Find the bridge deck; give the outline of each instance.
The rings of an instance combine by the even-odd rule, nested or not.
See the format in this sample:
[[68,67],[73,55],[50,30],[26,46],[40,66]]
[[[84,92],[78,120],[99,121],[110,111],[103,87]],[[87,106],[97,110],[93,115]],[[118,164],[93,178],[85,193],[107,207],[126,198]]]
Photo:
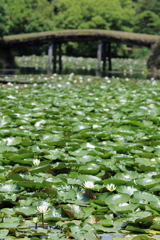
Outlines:
[[118,31],[98,30],[95,30],[91,29],[87,30],[83,29],[85,30],[66,30],[52,31],[36,33],[19,34],[17,35],[4,36],[0,41],[0,46],[4,46],[9,45],[7,46],[20,45],[28,45],[47,44],[51,42],[55,42],[63,43],[71,41],[75,42],[90,41],[94,41],[101,40],[107,42],[117,42],[127,44],[137,45],[149,47],[154,43],[158,41],[160,41],[160,36],[156,35],[150,35],[146,34],[134,33]]
[[[0,41],[0,47],[1,55],[0,61],[4,63],[5,68],[12,68],[15,64],[14,60],[14,56],[12,56],[12,48],[19,48],[29,46],[39,46],[44,44],[48,45],[48,60],[49,60],[48,70],[50,73],[52,69],[56,73],[57,65],[58,63],[59,67],[59,72],[63,71],[62,70],[62,52],[61,47],[62,43],[66,43],[70,41],[77,42],[98,41],[97,56],[97,71],[101,70],[101,61],[103,58],[103,66],[102,68],[104,72],[106,68],[106,59],[108,62],[108,70],[110,71],[112,70],[111,57],[111,43],[115,42],[120,43],[150,47],[151,45],[160,40],[160,36],[126,32],[118,31],[97,30],[91,29],[75,30],[64,30],[34,33],[20,34],[16,35],[4,36]],[[107,47],[107,53],[106,50],[106,45]]]

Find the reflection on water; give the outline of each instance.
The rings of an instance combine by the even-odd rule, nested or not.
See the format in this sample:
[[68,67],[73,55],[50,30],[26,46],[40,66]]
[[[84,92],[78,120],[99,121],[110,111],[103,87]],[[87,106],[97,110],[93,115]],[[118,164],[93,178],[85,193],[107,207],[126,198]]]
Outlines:
[[112,237],[102,237],[101,240],[112,240]]
[[[152,74],[154,73],[145,73],[142,71],[135,71],[131,72],[123,71],[110,71],[101,72],[94,69],[86,70],[88,69],[72,69],[66,68],[68,69],[63,69],[62,72],[57,72],[57,74],[64,74],[68,75],[72,73],[73,73],[76,75],[88,75],[93,76],[106,77],[106,76],[111,78],[112,77],[124,78],[135,79],[151,79],[153,78],[158,80],[159,78],[160,80],[160,76],[156,76]],[[0,74],[1,76],[10,75],[19,75],[35,74],[52,74],[48,72],[47,69],[42,68],[26,67],[19,67],[21,68],[13,69],[0,69]]]
[[[123,234],[108,233],[98,234],[99,233],[95,234],[98,239],[103,240],[113,240],[113,238],[118,238],[119,240],[127,236]],[[55,232],[61,232],[61,230],[56,228],[53,229],[54,231]],[[48,229],[52,229],[52,227],[51,226],[47,226],[44,228]],[[46,239],[46,236],[41,236],[43,235],[39,236],[42,240],[42,238]],[[30,228],[32,229],[36,229],[35,226],[31,226]],[[65,238],[65,236],[63,236],[59,239],[61,239]]]
[[111,234],[107,233],[109,234],[106,233],[105,235],[105,233],[101,235],[100,234],[101,240],[113,240],[113,238],[115,238],[120,239],[118,240],[125,238],[123,237],[127,237],[123,234]]

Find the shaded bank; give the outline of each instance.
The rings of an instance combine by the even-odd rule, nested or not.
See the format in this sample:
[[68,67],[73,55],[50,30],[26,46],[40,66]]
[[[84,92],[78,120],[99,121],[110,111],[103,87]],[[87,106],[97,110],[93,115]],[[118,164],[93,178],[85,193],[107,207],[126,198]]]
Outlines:
[[155,43],[152,48],[151,51],[150,55],[147,62],[147,67],[149,70],[149,71],[153,72],[154,77],[156,78],[160,78],[160,41],[156,43]]

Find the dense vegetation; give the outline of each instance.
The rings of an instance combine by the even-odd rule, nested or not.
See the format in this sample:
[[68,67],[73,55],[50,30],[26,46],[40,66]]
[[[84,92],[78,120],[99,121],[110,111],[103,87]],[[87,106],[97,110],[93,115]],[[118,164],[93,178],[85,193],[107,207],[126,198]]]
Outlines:
[[[75,0],[49,0],[51,1],[43,0],[2,0],[0,4],[0,18],[1,22],[0,27],[1,31],[1,35],[8,35],[22,33],[38,32],[50,30],[67,29],[94,29],[117,30],[153,34],[158,34],[160,27],[160,4],[158,0],[151,1],[145,0],[107,0],[83,0],[79,1]],[[70,44],[65,51],[73,53],[72,49],[78,46],[75,44]],[[85,46],[81,44],[82,53],[87,51]],[[94,44],[93,46],[89,45],[89,48],[94,48]],[[125,52],[123,48],[120,52]]]
[[[0,5],[1,9],[1,15],[7,17],[7,22],[5,32],[5,34],[13,34],[33,32],[38,32],[47,30],[66,29],[95,29],[118,30],[142,32],[150,34],[158,34],[160,27],[160,19],[159,15],[160,9],[160,4],[158,0],[149,1],[147,0],[139,0],[135,1],[127,0],[107,0],[109,1],[101,0],[98,1],[94,0],[83,0],[79,1],[75,0],[59,0],[61,1],[53,0],[49,1],[45,0],[2,0]],[[7,9],[7,12],[4,10]]]
[[[7,240],[38,240],[42,238],[51,240],[68,239],[76,239],[99,240],[103,236],[113,236],[113,240],[125,239],[130,240],[158,240],[160,233],[160,198],[159,194],[160,186],[159,164],[160,142],[159,138],[160,118],[160,110],[159,83],[154,80],[142,81],[127,79],[103,78],[75,76],[73,73],[68,76],[59,76],[55,74],[46,76],[42,75],[26,77],[28,84],[18,85],[13,84],[1,85],[0,94],[0,105],[1,109],[0,118],[0,218],[0,238]],[[8,77],[8,81],[12,78]]]

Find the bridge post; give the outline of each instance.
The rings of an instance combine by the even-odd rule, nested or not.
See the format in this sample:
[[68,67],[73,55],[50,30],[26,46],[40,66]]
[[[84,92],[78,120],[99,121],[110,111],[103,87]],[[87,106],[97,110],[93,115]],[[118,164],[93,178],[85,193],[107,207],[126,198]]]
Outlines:
[[103,42],[103,66],[102,69],[104,73],[106,70],[106,42]]
[[55,42],[53,45],[53,72],[55,73],[56,72],[57,58],[57,45]]
[[53,44],[50,44],[48,48],[48,69],[47,70],[48,74],[51,74],[52,70],[52,65],[53,51]]
[[111,54],[111,43],[108,43],[108,49],[107,53],[108,57],[108,71],[112,71],[112,67]]
[[[59,66],[58,67],[58,73],[61,73],[62,71],[62,51],[61,47],[62,43],[54,43],[53,46],[53,72],[56,73],[57,69],[57,62]],[[57,59],[57,54],[58,56],[58,62]]]
[[59,59],[58,57],[59,67],[59,72],[61,75],[62,71],[62,51],[61,46],[62,48],[62,43],[59,43],[58,46],[58,55]]
[[97,70],[98,72],[101,71],[101,66],[102,52],[102,41],[99,40],[98,42],[97,55]]

